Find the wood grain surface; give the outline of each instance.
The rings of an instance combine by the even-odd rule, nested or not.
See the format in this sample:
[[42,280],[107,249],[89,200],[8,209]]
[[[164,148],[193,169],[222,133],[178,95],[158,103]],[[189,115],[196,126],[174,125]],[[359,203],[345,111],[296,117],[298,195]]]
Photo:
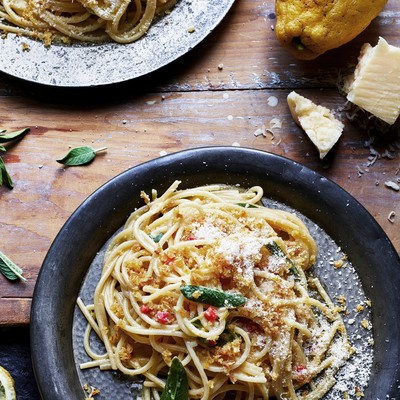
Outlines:
[[[337,183],[355,197],[375,218],[385,231],[396,249],[400,253],[400,192],[385,186],[386,181],[400,182],[400,140],[398,123],[384,134],[373,119],[349,120],[350,108],[339,89],[342,78],[353,71],[362,43],[375,44],[381,35],[391,44],[400,46],[400,3],[395,0],[390,0],[381,15],[358,37],[343,47],[329,52],[314,61],[298,61],[278,44],[274,31],[275,18],[273,1],[237,0],[226,17],[214,32],[188,54],[170,65],[146,77],[108,87],[77,89],[44,87],[16,79],[0,73],[0,128],[11,130],[30,126],[30,133],[20,141],[7,145],[7,152],[2,155],[15,186],[13,190],[0,186],[0,250],[24,270],[27,282],[9,282],[0,275],[0,325],[27,325],[35,282],[47,251],[61,227],[84,199],[109,179],[131,167],[164,154],[196,147],[218,145],[237,145],[264,150],[287,157],[303,164]],[[333,110],[346,126],[339,142],[323,161],[319,159],[317,151],[304,133],[294,122],[287,107],[286,98],[291,89]],[[108,148],[87,166],[66,168],[55,161],[71,148],[83,145]],[[388,217],[392,211],[396,215],[390,221]]]

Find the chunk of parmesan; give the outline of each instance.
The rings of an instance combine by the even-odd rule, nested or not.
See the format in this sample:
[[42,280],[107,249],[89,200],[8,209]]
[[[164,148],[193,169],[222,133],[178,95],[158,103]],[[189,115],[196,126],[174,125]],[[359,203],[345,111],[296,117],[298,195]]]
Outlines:
[[347,99],[354,104],[372,114],[382,120],[391,125],[396,121],[400,113],[400,48],[388,44],[381,36],[376,46],[374,47],[367,43],[363,45],[360,54],[354,74],[346,84],[344,89],[347,93]]
[[292,91],[287,98],[288,105],[294,120],[306,133],[310,139],[317,148],[321,159],[323,159],[336,143],[342,134],[344,126],[341,121],[335,118],[330,110],[314,103],[310,100],[300,95],[294,91]]

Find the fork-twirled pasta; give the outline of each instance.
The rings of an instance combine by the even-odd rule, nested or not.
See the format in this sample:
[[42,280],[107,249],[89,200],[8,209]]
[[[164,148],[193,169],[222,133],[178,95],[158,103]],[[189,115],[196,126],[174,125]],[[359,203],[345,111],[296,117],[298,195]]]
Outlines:
[[[127,375],[140,375],[144,376],[143,399],[159,399],[165,384],[165,377],[173,358],[178,357],[185,369],[189,383],[189,398],[206,400],[232,398],[237,399],[321,399],[335,383],[335,374],[352,353],[342,318],[318,280],[304,273],[316,260],[318,248],[305,225],[295,214],[259,205],[264,191],[258,186],[245,191],[232,187],[214,185],[178,190],[179,181],[175,183],[158,198],[155,191],[151,197],[142,192],[146,204],[132,213],[122,231],[115,236],[106,253],[101,277],[94,294],[94,305],[86,305],[78,298],[78,305],[89,322],[84,341],[85,349],[92,360],[81,364],[81,368],[97,367],[118,370]],[[104,344],[106,354],[98,355],[91,348],[91,332],[92,328]],[[240,303],[230,304],[230,296],[242,299]]]
[[55,40],[66,42],[76,41],[89,42],[102,42],[110,40],[120,43],[130,43],[135,41],[146,33],[157,16],[172,8],[177,0],[0,0],[0,31],[9,32],[40,39],[49,45]]

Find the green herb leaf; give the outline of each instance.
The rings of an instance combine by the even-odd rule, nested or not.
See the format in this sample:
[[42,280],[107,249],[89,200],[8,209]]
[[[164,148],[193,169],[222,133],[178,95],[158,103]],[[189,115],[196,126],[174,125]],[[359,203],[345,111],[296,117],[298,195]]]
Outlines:
[[235,332],[229,329],[229,327],[226,327],[219,337],[217,341],[217,345],[221,347],[222,347],[226,344],[234,341],[238,336]]
[[[228,327],[226,327],[222,333],[220,335],[216,341],[214,340],[210,340],[200,337],[197,338],[198,341],[203,344],[208,346],[209,347],[213,347],[217,346],[222,347],[226,344],[235,340],[238,336],[237,334]],[[198,329],[202,331],[203,327],[203,326],[200,320],[196,320],[191,323]]]
[[192,323],[196,328],[201,330],[202,328],[203,330],[203,326],[200,320],[196,319],[198,320],[193,321]]
[[160,400],[187,400],[189,391],[188,380],[186,372],[179,358],[174,357],[172,361],[170,369],[168,375],[165,387],[161,395]]
[[248,203],[239,203],[236,205],[246,208],[259,208],[256,205]]
[[6,151],[6,148],[5,147],[0,145],[0,151],[6,152],[4,151]]
[[11,178],[6,169],[5,163],[4,162],[2,158],[0,156],[0,185],[1,187],[4,183],[5,184],[11,189],[14,187],[13,182]]
[[295,280],[299,280],[300,279],[300,275],[298,270],[294,264],[291,260],[289,260],[290,264],[291,264],[289,268],[290,273],[295,276]]
[[101,148],[96,150],[91,147],[87,146],[83,146],[81,147],[75,148],[69,151],[67,155],[61,159],[55,160],[59,163],[69,166],[75,166],[84,165],[90,163],[95,157],[97,153],[101,151],[106,150],[106,147]]
[[156,243],[158,243],[161,239],[163,235],[163,233],[159,233],[154,235],[150,234],[149,233],[150,238]]
[[[214,347],[216,344],[216,342],[201,337],[197,337],[197,339],[200,343],[209,347]],[[201,330],[203,330],[203,326],[200,320],[196,320],[191,323],[198,329]]]
[[20,279],[24,281],[26,280],[22,275],[23,273],[22,269],[16,265],[6,256],[0,251],[0,271],[7,279],[11,280],[15,280]]
[[10,142],[11,141],[22,138],[23,136],[29,132],[30,128],[25,128],[20,130],[19,130],[8,133],[4,133],[7,131],[5,130],[1,130],[0,133],[0,143]]
[[289,265],[288,269],[292,275],[294,275],[296,280],[300,279],[300,274],[293,261],[289,258],[286,255],[283,251],[275,241],[268,243],[265,246],[270,252],[273,255],[275,255],[279,257],[284,258]]
[[180,289],[182,294],[188,299],[195,302],[211,305],[218,307],[235,308],[246,304],[247,298],[237,293],[224,292],[219,290],[208,288],[208,287],[192,285],[182,285]]
[[286,258],[286,254],[283,251],[275,241],[273,241],[266,244],[265,245],[265,246],[269,251],[271,254],[282,258]]

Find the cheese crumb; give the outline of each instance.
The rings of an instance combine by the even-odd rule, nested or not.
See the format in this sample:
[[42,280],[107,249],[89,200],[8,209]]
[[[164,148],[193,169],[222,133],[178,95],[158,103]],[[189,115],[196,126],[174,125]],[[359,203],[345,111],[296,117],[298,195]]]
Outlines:
[[355,309],[356,312],[360,312],[364,310],[364,306],[362,304],[358,304]]
[[202,294],[202,292],[198,290],[194,291],[192,294],[192,296],[194,299],[198,299]]
[[336,143],[340,137],[342,133],[344,125],[334,117],[330,110],[322,106],[317,105],[310,100],[293,91],[287,96],[287,101],[294,120],[306,133],[317,148],[321,159],[323,159],[326,155]]
[[400,186],[396,183],[392,181],[386,181],[385,184],[385,186],[392,189],[396,191],[399,191],[400,190]]
[[347,99],[351,102],[392,126],[400,114],[400,48],[388,44],[381,36],[376,46],[374,47],[367,43],[362,46],[358,62],[353,75],[345,84],[344,90],[347,92]]
[[372,328],[372,327],[371,323],[367,320],[365,319],[361,321],[361,326],[366,329],[369,330],[373,329]]

